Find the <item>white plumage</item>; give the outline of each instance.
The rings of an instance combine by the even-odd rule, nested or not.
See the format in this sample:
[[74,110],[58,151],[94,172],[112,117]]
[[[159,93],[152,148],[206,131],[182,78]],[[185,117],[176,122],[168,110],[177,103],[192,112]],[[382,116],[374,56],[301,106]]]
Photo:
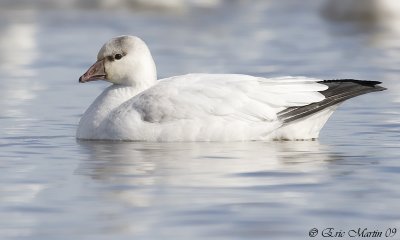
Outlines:
[[325,96],[319,92],[329,89],[327,85],[318,82],[322,80],[302,77],[261,78],[246,75],[226,74],[192,74],[177,76],[156,81],[155,65],[147,46],[138,37],[122,36],[111,40],[103,46],[98,55],[98,61],[80,78],[80,82],[84,82],[102,78],[114,84],[106,89],[92,104],[81,118],[77,132],[77,138],[83,139],[123,140],[144,141],[234,141],[284,139],[310,139],[317,138],[320,130],[336,107],[336,105],[328,107],[324,110],[288,124],[279,118],[278,113],[288,108],[304,106],[325,100]]

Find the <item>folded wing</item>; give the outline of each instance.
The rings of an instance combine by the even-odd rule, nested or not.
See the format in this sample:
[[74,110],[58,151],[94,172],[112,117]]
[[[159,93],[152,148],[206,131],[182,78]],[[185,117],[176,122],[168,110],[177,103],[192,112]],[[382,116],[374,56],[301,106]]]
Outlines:
[[286,124],[306,117],[321,111],[331,106],[337,105],[346,100],[360,95],[372,92],[381,91],[385,90],[386,88],[377,85],[382,82],[375,81],[371,81],[348,79],[343,79],[339,80],[329,80],[319,81],[318,83],[325,85],[329,88],[321,92],[325,97],[325,99],[321,101],[312,103],[308,105],[304,106],[289,107],[282,111],[278,113],[278,117]]
[[138,111],[145,122],[164,123],[177,120],[192,119],[211,119],[216,117],[219,119],[223,118],[230,121],[269,122],[280,120],[278,114],[286,109],[297,108],[323,101],[326,97],[320,93],[328,89],[327,84],[321,84],[318,79],[312,79],[303,77],[261,78],[244,75],[190,74],[161,80],[158,84],[136,96],[127,102],[120,106],[120,108],[131,109]]

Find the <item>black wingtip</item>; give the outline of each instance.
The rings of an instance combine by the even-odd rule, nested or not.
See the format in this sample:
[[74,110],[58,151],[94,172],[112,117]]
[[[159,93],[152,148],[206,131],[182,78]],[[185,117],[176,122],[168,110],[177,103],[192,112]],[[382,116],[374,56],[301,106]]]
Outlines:
[[339,82],[344,83],[348,82],[349,83],[354,83],[365,86],[370,86],[372,87],[383,83],[379,81],[364,80],[348,79],[333,79],[331,80],[325,80],[318,82],[321,83],[337,83]]
[[333,80],[327,80],[319,81],[318,83],[324,84],[329,86],[329,88],[336,88],[342,86],[351,86],[351,85],[355,86],[366,87],[366,92],[370,92],[383,91],[388,89],[382,86],[378,85],[383,83],[379,81],[364,80],[348,79],[337,79]]
[[339,79],[335,80],[327,80],[319,81],[317,82],[328,86],[328,89],[319,92],[325,96],[325,99],[320,102],[312,103],[308,105],[299,107],[290,107],[278,113],[278,117],[286,124],[291,122],[305,117],[320,111],[328,107],[336,105],[348,99],[361,95],[368,93],[386,90],[386,88],[378,85],[382,83],[378,81],[357,80],[353,79]]

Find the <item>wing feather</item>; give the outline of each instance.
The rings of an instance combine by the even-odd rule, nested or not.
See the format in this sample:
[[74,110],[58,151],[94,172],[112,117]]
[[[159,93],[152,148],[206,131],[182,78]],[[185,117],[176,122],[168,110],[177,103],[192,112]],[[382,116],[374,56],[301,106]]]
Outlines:
[[289,77],[268,79],[244,75],[220,74],[192,74],[174,77],[162,80],[154,86],[136,96],[119,107],[136,110],[141,116],[144,121],[161,123],[171,121],[185,119],[198,119],[218,117],[224,117],[227,119],[257,122],[274,121],[278,120],[277,113],[287,108],[297,106],[303,106],[312,103],[322,101],[325,97],[317,91],[326,90],[327,86],[317,83],[318,79],[312,79],[301,77]]

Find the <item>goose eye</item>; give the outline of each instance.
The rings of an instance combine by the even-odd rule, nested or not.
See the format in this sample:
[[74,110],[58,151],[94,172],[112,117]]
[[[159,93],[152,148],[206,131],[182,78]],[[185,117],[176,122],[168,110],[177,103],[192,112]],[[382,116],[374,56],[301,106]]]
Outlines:
[[122,54],[115,54],[114,58],[117,60],[119,60],[123,57]]

